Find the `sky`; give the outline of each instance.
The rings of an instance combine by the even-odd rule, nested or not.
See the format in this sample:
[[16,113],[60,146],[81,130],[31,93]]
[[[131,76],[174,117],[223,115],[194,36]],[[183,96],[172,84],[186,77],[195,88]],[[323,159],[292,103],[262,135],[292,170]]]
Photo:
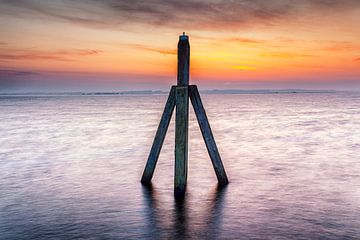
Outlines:
[[176,83],[177,59],[176,55],[178,36],[185,31],[189,36],[191,49],[190,72],[190,84],[198,84],[201,89],[325,89],[360,90],[360,0],[354,0],[208,0],[101,0],[0,0],[0,92],[45,90],[56,91],[78,90],[87,91],[97,90],[108,91],[154,89],[165,90]]

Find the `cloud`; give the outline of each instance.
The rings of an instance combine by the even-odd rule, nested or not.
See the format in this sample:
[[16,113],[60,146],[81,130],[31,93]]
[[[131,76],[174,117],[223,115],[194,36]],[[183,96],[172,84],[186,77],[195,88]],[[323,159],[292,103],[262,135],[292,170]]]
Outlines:
[[309,68],[312,69],[325,69],[326,67],[326,66],[318,64],[290,64],[290,66],[298,68],[309,69]]
[[66,21],[71,23],[94,28],[117,28],[124,25],[135,24],[148,25],[162,27],[175,27],[193,29],[220,29],[235,28],[255,23],[267,25],[276,24],[279,20],[290,19],[295,15],[311,12],[317,13],[328,10],[330,12],[347,10],[360,7],[360,1],[356,0],[345,0],[341,1],[327,0],[300,0],[296,1],[288,0],[243,0],[239,1],[221,0],[184,0],[180,1],[174,0],[104,0],[100,1],[94,0],[81,0],[73,1],[69,0],[57,1],[33,0],[4,0],[0,9],[0,13],[17,17],[32,18],[50,18],[54,20]]
[[262,44],[267,42],[266,40],[262,40],[250,38],[229,38],[225,40],[228,42],[233,42],[241,44]]
[[175,49],[163,49],[150,47],[145,45],[137,44],[124,44],[125,46],[142,50],[154,52],[159,53],[165,55],[175,55],[177,54],[177,50]]
[[37,73],[38,72],[28,71],[24,71],[12,70],[0,69],[0,78],[9,77],[17,76],[21,76],[36,75]]
[[360,57],[358,58],[356,58],[355,61],[360,61]]
[[22,85],[23,85],[27,82],[24,79],[34,76],[39,74],[37,72],[29,71],[16,70],[0,69],[0,91],[6,89],[16,87]]
[[245,70],[252,71],[257,69],[255,67],[247,66],[231,66],[232,69],[243,70]]
[[43,60],[66,61],[73,61],[74,56],[75,57],[82,56],[90,56],[98,54],[102,52],[100,50],[84,49],[76,49],[72,50],[68,50],[48,51],[24,50],[8,50],[4,51],[7,53],[0,53],[0,61],[21,60]]
[[306,54],[300,54],[288,52],[265,52],[261,54],[260,55],[260,56],[265,57],[285,58],[291,58],[306,57],[304,58],[310,57],[314,57],[314,55]]
[[324,50],[329,51],[335,52],[348,51],[356,51],[360,50],[360,46],[359,44],[355,44],[351,42],[342,42],[330,41],[330,43],[326,48],[325,46]]

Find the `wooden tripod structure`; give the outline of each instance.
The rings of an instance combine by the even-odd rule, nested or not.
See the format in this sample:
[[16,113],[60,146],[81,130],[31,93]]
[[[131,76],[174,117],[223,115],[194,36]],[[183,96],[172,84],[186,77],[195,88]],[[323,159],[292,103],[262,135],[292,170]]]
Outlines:
[[190,52],[189,37],[184,33],[179,37],[178,48],[178,65],[177,86],[172,86],[157,130],[149,156],[141,180],[142,184],[150,184],[156,165],[165,137],[171,118],[173,111],[176,105],[175,134],[175,164],[174,191],[175,197],[183,197],[186,190],[188,162],[188,132],[189,110],[189,97],[192,104],[209,154],[220,186],[228,185],[228,179],[209,124],[200,96],[199,92],[196,85],[189,85],[189,74]]

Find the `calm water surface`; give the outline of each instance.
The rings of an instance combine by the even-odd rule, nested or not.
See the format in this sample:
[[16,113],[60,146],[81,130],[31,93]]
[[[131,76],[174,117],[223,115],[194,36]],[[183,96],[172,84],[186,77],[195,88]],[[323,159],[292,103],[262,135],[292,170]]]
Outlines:
[[191,110],[188,190],[185,202],[175,202],[173,197],[174,139],[174,120],[170,125],[151,187],[143,187],[139,182],[166,98],[166,95],[150,96],[82,96],[0,97],[0,239],[179,239],[183,238],[202,239],[360,239],[360,94],[333,93],[329,94],[301,94],[203,95],[203,101],[231,183],[225,189],[218,189],[214,172],[194,116]]

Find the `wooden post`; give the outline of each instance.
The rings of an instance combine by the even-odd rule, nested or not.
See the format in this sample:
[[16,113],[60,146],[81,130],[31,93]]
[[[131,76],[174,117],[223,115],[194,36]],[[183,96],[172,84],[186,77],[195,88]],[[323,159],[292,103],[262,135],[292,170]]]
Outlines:
[[177,86],[172,87],[155,137],[141,181],[143,184],[150,184],[156,165],[165,137],[174,108],[176,105],[175,134],[175,163],[174,186],[174,191],[175,197],[179,200],[184,197],[187,183],[188,159],[188,131],[189,109],[189,97],[190,97],[209,154],[220,186],[228,184],[228,179],[217,148],[205,111],[201,101],[200,95],[195,85],[189,86],[189,75],[190,53],[189,37],[184,34],[179,37],[178,48],[178,63]]
[[188,91],[188,87],[176,87],[176,117],[175,122],[176,126],[175,133],[175,165],[174,188],[174,193],[176,197],[180,197],[184,196],[186,188],[187,180],[188,153],[188,108],[189,102]]
[[176,88],[176,116],[175,123],[176,127],[175,132],[175,164],[174,187],[174,191],[175,197],[180,198],[184,196],[186,190],[187,178],[188,154],[188,126],[189,98],[188,94],[189,72],[189,66],[190,48],[188,38],[185,34],[179,37],[178,50],[178,77],[177,81],[178,85]]
[[175,106],[176,86],[172,86],[161,118],[155,137],[153,143],[141,180],[142,183],[147,184],[151,182],[158,158],[165,138],[166,134],[171,118]]
[[190,54],[190,47],[188,37],[184,32],[183,35],[179,36],[178,49],[178,64],[177,81],[177,85],[180,86],[188,86],[189,84],[189,74]]
[[196,85],[190,85],[189,88],[189,93],[190,97],[197,119],[209,154],[216,174],[220,186],[228,184],[228,179],[218,150],[207,118],[206,113],[204,108]]

